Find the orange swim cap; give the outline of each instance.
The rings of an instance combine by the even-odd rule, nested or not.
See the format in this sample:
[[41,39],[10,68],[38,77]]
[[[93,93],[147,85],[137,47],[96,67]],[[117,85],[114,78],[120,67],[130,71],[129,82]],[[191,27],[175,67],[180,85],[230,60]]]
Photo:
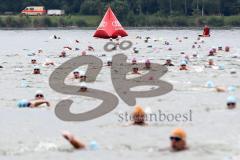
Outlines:
[[140,105],[136,105],[134,109],[133,115],[134,114],[135,115],[145,115],[145,113],[141,106]]
[[171,136],[180,138],[184,140],[186,139],[186,133],[183,129],[179,128],[174,129],[171,133]]

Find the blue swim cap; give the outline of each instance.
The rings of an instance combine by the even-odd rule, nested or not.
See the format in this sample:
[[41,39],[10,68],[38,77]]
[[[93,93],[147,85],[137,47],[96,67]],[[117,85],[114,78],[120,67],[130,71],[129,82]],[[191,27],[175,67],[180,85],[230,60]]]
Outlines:
[[227,103],[236,103],[237,101],[236,97],[234,96],[229,96],[227,99]]
[[18,100],[17,106],[20,108],[29,107],[29,101],[28,101],[24,99],[19,101]]
[[214,83],[212,81],[208,81],[206,84],[207,87],[209,88],[213,88],[214,87]]
[[225,68],[223,64],[220,64],[219,66],[219,70],[224,70],[224,68]]
[[236,87],[234,86],[229,86],[228,89],[229,92],[233,92],[236,91]]
[[91,150],[95,150],[99,149],[99,146],[96,141],[91,141],[90,144],[90,146],[89,146]]
[[181,63],[181,65],[187,65],[187,64],[186,60],[182,60]]

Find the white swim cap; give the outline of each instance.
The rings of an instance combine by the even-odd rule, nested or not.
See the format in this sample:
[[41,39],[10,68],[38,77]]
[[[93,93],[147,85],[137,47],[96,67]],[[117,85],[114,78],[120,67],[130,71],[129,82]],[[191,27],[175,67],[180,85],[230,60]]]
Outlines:
[[83,71],[79,71],[79,74],[82,76],[86,75],[85,74],[85,72]]
[[78,71],[80,70],[76,69],[72,72],[80,72]]
[[40,69],[40,67],[38,66],[34,66],[34,69]]
[[167,57],[166,60],[171,60],[171,58],[169,57]]
[[40,94],[42,94],[43,96],[43,91],[41,90],[37,90],[35,93],[35,95]]
[[83,83],[80,83],[80,87],[83,88],[87,88],[87,84],[85,82],[81,82]]

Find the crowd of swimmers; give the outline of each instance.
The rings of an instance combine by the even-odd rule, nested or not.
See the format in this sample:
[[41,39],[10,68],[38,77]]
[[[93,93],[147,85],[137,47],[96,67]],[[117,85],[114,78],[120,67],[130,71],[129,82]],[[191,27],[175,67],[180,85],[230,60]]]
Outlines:
[[[176,151],[180,151],[188,149],[186,140],[187,136],[185,131],[180,128],[176,128],[169,134],[170,146],[172,150]],[[27,107],[34,108],[44,105],[50,107],[50,102],[46,100],[44,95],[42,91],[37,91],[34,97],[34,99],[30,100],[23,99],[18,102],[18,107],[23,108]],[[132,125],[145,126],[147,125],[144,120],[146,114],[141,106],[136,106],[132,114],[133,116],[133,121]],[[80,92],[88,92],[87,82],[86,84],[87,77],[84,72],[77,69],[72,72],[71,79],[79,80],[80,84]],[[71,133],[66,131],[62,134],[65,139],[76,149],[85,149],[87,146]],[[219,48],[214,47],[209,51],[208,55],[209,58],[205,67],[210,68],[216,65],[212,57],[217,55],[219,51],[223,51],[223,46],[217,47]],[[182,57],[183,57],[180,63],[179,68],[180,71],[185,71],[189,70],[188,63],[189,65],[189,56],[184,53],[186,52],[181,52]],[[228,109],[232,109],[236,108],[237,104],[237,99],[233,96],[229,96],[227,99],[226,105]],[[31,63],[34,67],[33,72],[34,75],[41,74],[41,71],[37,61],[35,58],[31,58]],[[137,65],[138,63],[136,58],[133,58],[131,62],[132,66],[132,74],[141,74]],[[173,67],[175,65],[170,57],[167,57],[163,65],[169,67]],[[210,30],[208,26],[205,26],[204,29],[203,34],[198,37],[210,37]],[[144,69],[151,69],[151,63],[150,59],[146,59],[144,63],[145,65]],[[52,65],[54,66],[55,64],[53,61],[49,60],[43,64],[47,66]],[[65,50],[60,53],[59,57],[63,58],[67,56],[67,54]],[[115,41],[116,45],[113,49],[114,51],[119,44],[120,38],[118,37]],[[224,52],[230,52],[230,47],[225,45]],[[201,48],[201,45],[196,42],[194,42],[192,48],[195,48],[197,44],[198,44],[198,48]],[[112,66],[112,62],[109,58],[106,65],[110,67]],[[144,40],[145,43],[148,43],[151,38],[147,36]],[[92,46],[88,46],[88,51],[93,51],[95,50]],[[139,51],[135,46],[132,51],[137,54]],[[166,41],[163,43],[167,46],[170,45],[170,42]],[[223,91],[225,90],[220,87],[216,89],[219,91]],[[65,46],[64,49],[72,50],[72,48]],[[82,56],[86,55],[86,50],[81,53]],[[53,39],[62,39],[54,35]],[[198,55],[196,54],[191,55],[196,58]],[[141,36],[137,36],[136,39],[141,39]],[[169,46],[168,50],[170,51],[173,49]],[[176,40],[181,41],[177,36]],[[110,39],[111,42],[114,42],[114,39]],[[74,42],[79,43],[79,41],[77,40]],[[203,39],[200,43],[204,43]],[[184,37],[185,40],[189,37]],[[197,39],[200,40],[200,38]]]
[[[181,128],[175,128],[170,132],[169,137],[170,144],[169,151],[182,151],[188,149],[187,142],[187,135],[185,131]],[[145,122],[145,118],[146,114],[142,107],[138,105],[134,108],[133,114],[132,112],[133,120],[132,125],[145,126],[148,124]],[[76,149],[86,149],[86,144],[85,144],[79,139],[71,133],[67,131],[63,131],[62,136]]]

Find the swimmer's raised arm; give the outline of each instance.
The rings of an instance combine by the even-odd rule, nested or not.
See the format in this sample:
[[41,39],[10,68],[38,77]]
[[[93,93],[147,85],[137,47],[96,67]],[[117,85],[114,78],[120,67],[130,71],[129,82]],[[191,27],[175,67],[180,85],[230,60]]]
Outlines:
[[43,104],[45,104],[49,107],[50,107],[50,103],[48,101],[44,100],[34,100],[29,103],[31,103],[30,107],[37,107]]
[[70,132],[66,131],[65,130],[62,134],[63,137],[76,149],[82,149],[86,148],[85,144],[84,144],[72,134]]

